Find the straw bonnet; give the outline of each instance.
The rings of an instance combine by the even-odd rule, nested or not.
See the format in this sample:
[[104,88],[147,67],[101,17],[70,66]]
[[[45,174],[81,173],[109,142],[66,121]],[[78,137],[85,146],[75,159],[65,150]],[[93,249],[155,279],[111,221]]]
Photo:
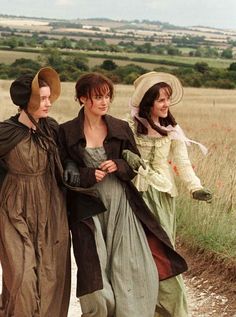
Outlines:
[[35,76],[31,75],[24,75],[15,80],[11,85],[10,90],[10,95],[12,100],[14,104],[22,108],[22,109],[26,108],[30,111],[35,111],[39,108],[40,104],[40,94],[39,79],[40,79],[46,82],[50,88],[50,102],[52,103],[59,97],[61,90],[60,79],[58,74],[55,70],[50,67],[44,67],[37,72]]
[[135,90],[131,98],[131,105],[135,107],[139,107],[141,101],[147,91],[153,86],[158,83],[159,83],[163,82],[168,84],[172,89],[172,94],[170,100],[170,104],[171,106],[176,104],[179,103],[182,98],[183,94],[183,88],[178,78],[172,74],[160,72],[156,72],[152,71],[142,75],[135,80],[134,83]]

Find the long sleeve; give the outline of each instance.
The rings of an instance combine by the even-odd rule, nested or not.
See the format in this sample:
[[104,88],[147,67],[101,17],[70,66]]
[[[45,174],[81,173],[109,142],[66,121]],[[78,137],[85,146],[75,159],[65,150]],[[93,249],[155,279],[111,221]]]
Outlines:
[[171,145],[171,150],[173,157],[174,162],[176,165],[178,172],[179,176],[181,179],[186,185],[189,191],[192,192],[196,190],[200,189],[203,187],[200,180],[196,175],[194,171],[188,155],[187,147],[184,141],[178,140],[172,140]]

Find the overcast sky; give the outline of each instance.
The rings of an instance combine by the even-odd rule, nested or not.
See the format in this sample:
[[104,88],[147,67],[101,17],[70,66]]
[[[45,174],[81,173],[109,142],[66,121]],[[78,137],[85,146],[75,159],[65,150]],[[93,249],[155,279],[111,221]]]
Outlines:
[[56,18],[72,19],[79,18],[107,18],[119,20],[123,19],[128,20],[132,20],[136,19],[140,20],[147,19],[153,21],[169,22],[169,23],[180,26],[193,26],[198,25],[231,29],[236,29],[236,0],[0,0],[0,14],[21,15],[37,17]]

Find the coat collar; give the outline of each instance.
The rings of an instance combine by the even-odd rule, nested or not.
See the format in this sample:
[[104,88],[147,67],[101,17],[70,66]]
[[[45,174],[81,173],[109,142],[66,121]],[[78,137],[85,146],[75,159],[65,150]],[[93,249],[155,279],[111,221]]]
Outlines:
[[[69,137],[67,141],[69,146],[71,146],[81,141],[85,141],[84,128],[84,106],[80,111],[77,117],[70,121],[64,124],[61,124],[66,126],[66,129],[69,129]],[[103,118],[106,123],[108,129],[108,133],[106,137],[106,141],[107,140],[114,138],[124,140],[122,139],[127,139],[127,134],[126,130],[121,127],[121,124],[122,120],[113,117],[109,115],[104,115]]]

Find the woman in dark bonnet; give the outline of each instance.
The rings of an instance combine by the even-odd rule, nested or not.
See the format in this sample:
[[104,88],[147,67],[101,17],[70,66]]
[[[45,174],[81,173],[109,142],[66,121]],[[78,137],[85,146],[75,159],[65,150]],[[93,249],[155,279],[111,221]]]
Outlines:
[[68,311],[70,291],[70,279],[69,236],[65,200],[63,193],[60,189],[62,168],[59,159],[57,147],[57,122],[47,115],[52,104],[60,96],[60,82],[58,74],[52,68],[46,67],[39,70],[36,76],[24,75],[15,80],[10,87],[10,93],[13,103],[19,107],[19,113],[7,120],[0,123],[0,153],[1,173],[0,196],[0,260],[3,271],[3,288],[0,300],[0,316],[8,317],[12,316],[21,317],[66,317]]

